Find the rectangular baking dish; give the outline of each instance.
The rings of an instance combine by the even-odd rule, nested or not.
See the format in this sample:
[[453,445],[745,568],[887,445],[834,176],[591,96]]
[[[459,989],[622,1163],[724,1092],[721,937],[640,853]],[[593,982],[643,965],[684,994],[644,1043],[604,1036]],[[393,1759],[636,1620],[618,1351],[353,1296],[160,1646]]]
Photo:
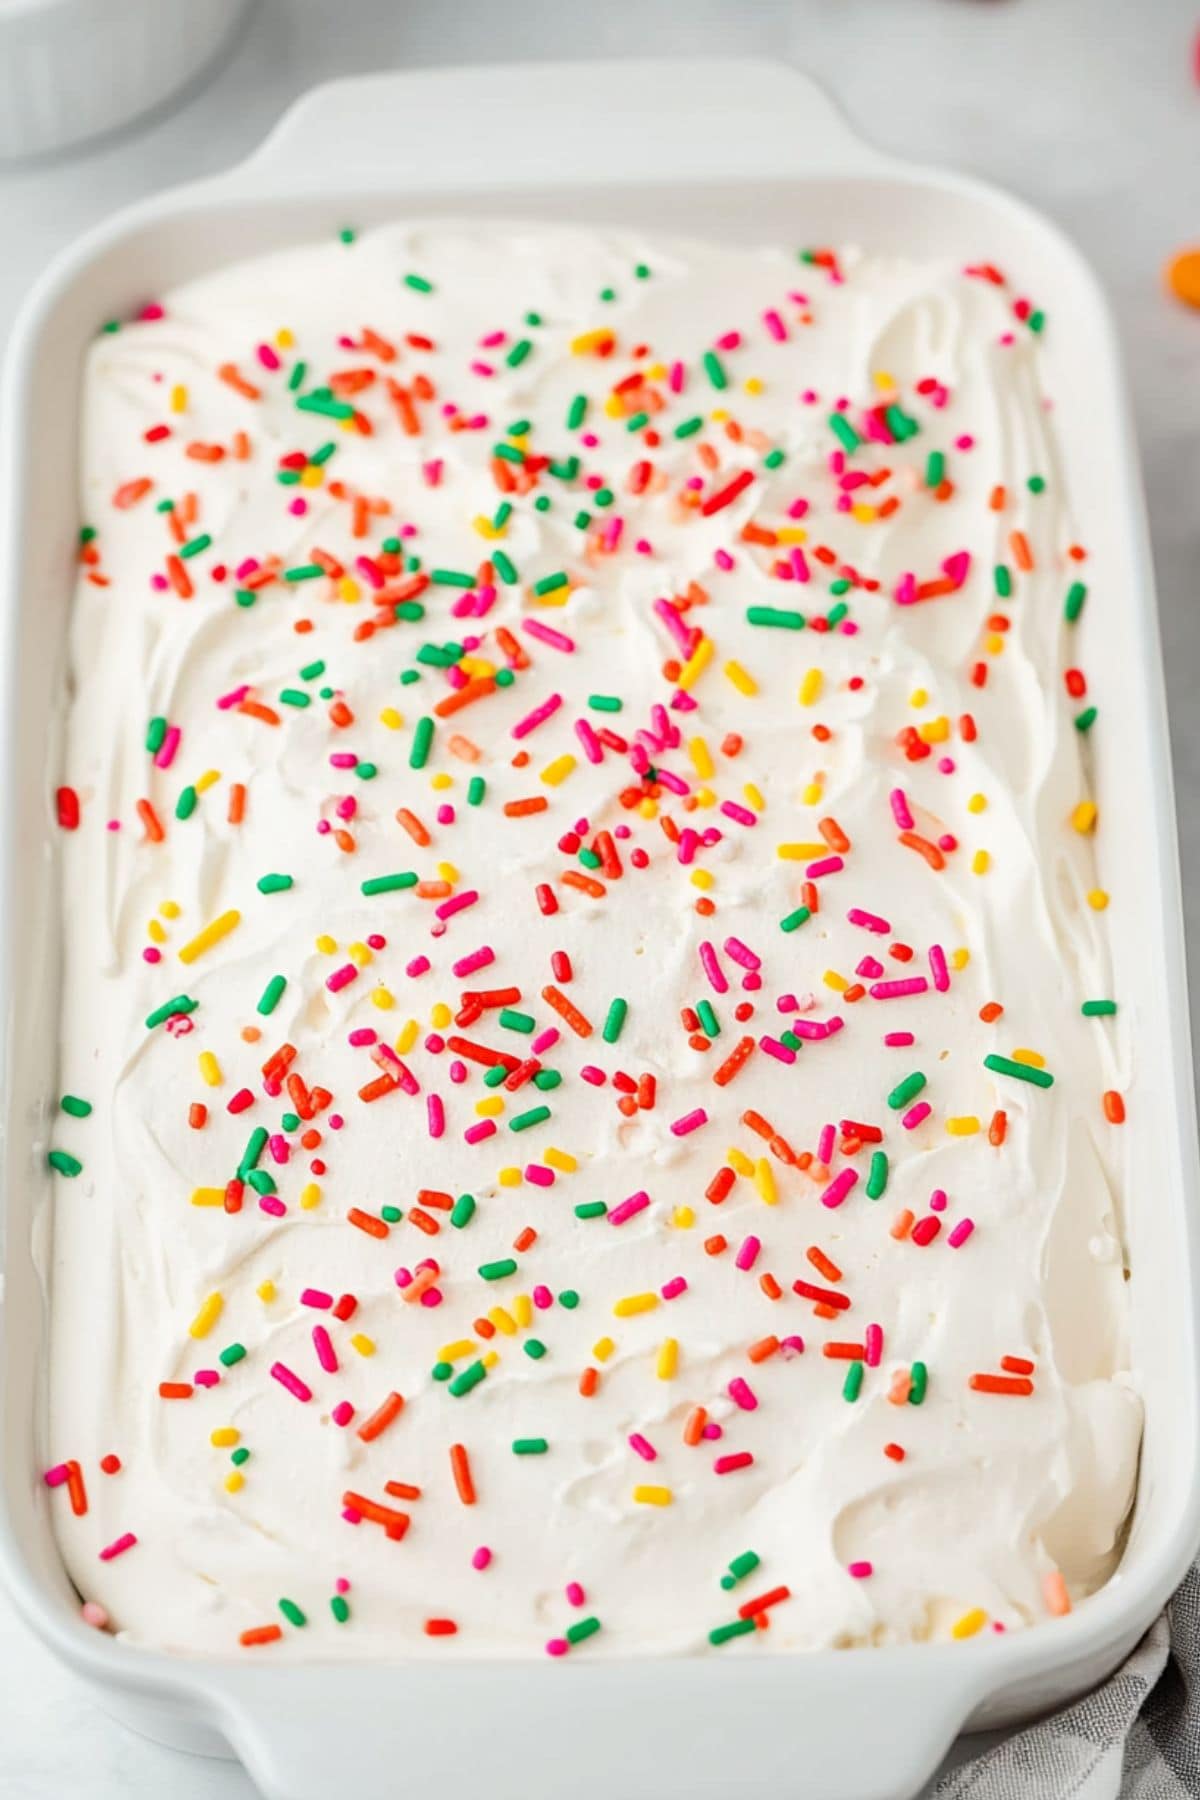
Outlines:
[[[185,1748],[238,1754],[264,1793],[302,1800],[341,1789],[367,1800],[408,1787],[453,1798],[483,1785],[491,1800],[607,1800],[613,1791],[677,1800],[786,1793],[822,1800],[902,1800],[922,1783],[959,1730],[1017,1722],[1064,1703],[1106,1675],[1131,1649],[1177,1584],[1200,1543],[1197,1162],[1181,907],[1158,629],[1134,441],[1110,319],[1093,277],[1072,247],[1030,209],[971,180],[897,163],[862,144],[807,78],[767,63],[675,61],[382,74],[320,87],[293,108],[256,155],[227,175],[153,199],[102,226],[62,258],[29,298],[12,343],[4,393],[0,570],[5,648],[3,930],[0,940],[6,1289],[2,1311],[0,1558],[16,1601],[42,1638],[91,1685],[102,1705],[144,1733]],[[1111,1583],[1072,1615],[1027,1632],[957,1644],[785,1657],[722,1657],[559,1666],[543,1661],[272,1665],[267,1655],[201,1662],[133,1648],[84,1628],[50,1531],[38,1418],[45,1304],[30,1247],[49,1210],[45,1152],[59,1016],[54,805],[59,689],[78,523],[76,454],[83,355],[99,324],[220,263],[392,216],[481,214],[636,226],[737,242],[846,243],[999,262],[1048,314],[1045,361],[1076,518],[1092,555],[1080,655],[1110,729],[1097,734],[1100,878],[1110,891],[1116,985],[1132,1046],[1126,1132],[1134,1362],[1147,1420],[1136,1511],[1125,1556]]]

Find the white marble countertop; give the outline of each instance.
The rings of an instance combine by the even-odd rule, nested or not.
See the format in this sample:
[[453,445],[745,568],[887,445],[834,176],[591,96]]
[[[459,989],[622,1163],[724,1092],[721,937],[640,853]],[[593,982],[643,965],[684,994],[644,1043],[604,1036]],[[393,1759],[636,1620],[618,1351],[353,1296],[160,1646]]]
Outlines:
[[[31,277],[85,226],[135,197],[224,166],[249,151],[291,99],[321,78],[380,67],[628,55],[768,54],[804,66],[829,86],[861,132],[885,146],[982,175],[1028,198],[1067,229],[1097,268],[1116,310],[1134,393],[1158,571],[1192,962],[1200,968],[1200,718],[1192,704],[1200,673],[1200,317],[1164,297],[1159,272],[1168,253],[1200,238],[1200,87],[1192,72],[1191,44],[1200,16],[1190,0],[791,0],[603,0],[530,0],[501,8],[486,0],[444,0],[432,7],[382,0],[263,0],[223,68],[183,105],[129,134],[35,168],[0,168],[0,340]],[[236,1766],[181,1756],[137,1739],[106,1719],[0,1601],[0,1792],[14,1800],[86,1793],[93,1800],[136,1800],[170,1791],[173,1800],[248,1800],[252,1784]]]

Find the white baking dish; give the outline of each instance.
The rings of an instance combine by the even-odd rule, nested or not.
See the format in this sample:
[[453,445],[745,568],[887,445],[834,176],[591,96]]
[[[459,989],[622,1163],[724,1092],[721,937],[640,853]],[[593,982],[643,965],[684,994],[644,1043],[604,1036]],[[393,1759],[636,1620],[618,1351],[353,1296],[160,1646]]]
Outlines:
[[[449,1799],[483,1789],[491,1800],[607,1800],[614,1791],[671,1800],[786,1794],[825,1800],[899,1800],[919,1786],[959,1729],[1015,1721],[1064,1702],[1109,1672],[1150,1624],[1200,1544],[1197,1163],[1180,901],[1158,632],[1133,440],[1109,317],[1088,269],[1055,230],[1018,203],[962,178],[902,166],[863,146],[809,82],[783,68],[737,63],[588,65],[376,76],[321,88],[295,107],[256,156],[226,176],[159,198],[111,221],[60,261],[29,300],[10,351],[0,463],[7,477],[0,537],[6,642],[3,990],[7,1292],[4,1308],[2,1557],[15,1597],[37,1630],[118,1715],[148,1734],[194,1749],[234,1748],[265,1793],[300,1800],[341,1790],[367,1800],[407,1787]],[[37,1374],[44,1308],[30,1253],[31,1220],[46,1192],[44,1150],[57,1030],[53,721],[77,527],[75,463],[82,356],[97,326],[214,264],[390,216],[451,212],[621,223],[739,241],[846,242],[995,259],[1047,310],[1046,368],[1080,530],[1093,552],[1079,653],[1109,728],[1097,736],[1101,879],[1111,892],[1116,986],[1135,1052],[1126,1084],[1134,1361],[1147,1412],[1141,1481],[1129,1546],[1115,1579],[1071,1616],[1027,1632],[950,1645],[791,1657],[725,1657],[558,1666],[542,1661],[272,1667],[267,1655],[203,1662],[134,1649],[85,1629],[53,1543],[39,1471]]]

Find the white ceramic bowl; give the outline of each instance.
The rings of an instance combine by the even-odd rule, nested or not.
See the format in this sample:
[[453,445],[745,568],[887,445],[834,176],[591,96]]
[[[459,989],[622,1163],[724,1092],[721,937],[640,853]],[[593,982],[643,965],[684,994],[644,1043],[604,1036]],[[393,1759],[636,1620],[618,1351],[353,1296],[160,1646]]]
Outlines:
[[230,37],[252,0],[0,0],[0,160],[31,157],[59,150],[118,127],[161,104],[201,72]]

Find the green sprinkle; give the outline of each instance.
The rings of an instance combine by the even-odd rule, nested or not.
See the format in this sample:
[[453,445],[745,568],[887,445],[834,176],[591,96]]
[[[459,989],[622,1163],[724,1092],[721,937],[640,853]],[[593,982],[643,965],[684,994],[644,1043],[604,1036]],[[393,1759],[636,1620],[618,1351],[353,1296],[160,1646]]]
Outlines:
[[368,879],[362,882],[361,891],[363,895],[369,897],[380,894],[404,890],[417,885],[419,878],[415,871],[403,871]]
[[373,780],[378,775],[378,765],[369,761],[360,761],[355,765],[353,773],[361,780]]
[[1064,608],[1064,615],[1067,623],[1075,623],[1081,614],[1087,595],[1087,589],[1085,583],[1077,582],[1072,584],[1067,593]]
[[398,621],[409,622],[418,622],[425,617],[425,608],[421,602],[414,600],[396,602],[394,609],[394,616]]
[[549,471],[555,478],[570,482],[578,475],[580,467],[580,460],[578,456],[572,455],[564,459],[554,459],[548,464]]
[[546,1345],[540,1340],[533,1337],[524,1341],[523,1348],[528,1357],[536,1361],[540,1360],[546,1355]]
[[864,1362],[855,1359],[848,1367],[843,1386],[843,1399],[848,1402],[854,1402],[858,1399],[862,1386],[864,1370]]
[[830,583],[829,593],[836,595],[840,595],[849,591],[851,585],[848,579],[844,577],[839,577]]
[[545,513],[551,510],[552,504],[550,497],[544,494],[537,496],[534,502],[534,509],[540,513]]
[[440,646],[433,644],[424,644],[417,650],[416,659],[420,664],[440,668],[450,667],[458,662],[463,653],[461,645],[452,645]]
[[434,569],[430,571],[431,582],[436,585],[451,586],[467,589],[473,588],[475,584],[474,576],[464,571],[449,569]]
[[927,1365],[922,1361],[916,1361],[911,1365],[910,1376],[910,1389],[908,1397],[909,1403],[913,1405],[921,1405],[926,1397],[928,1378]]
[[401,1208],[389,1204],[380,1206],[380,1215],[386,1224],[397,1224],[401,1222],[404,1216]]
[[786,933],[791,933],[807,922],[811,916],[810,908],[801,906],[780,921],[780,929]]
[[195,538],[188,541],[181,546],[177,554],[183,559],[189,559],[209,548],[213,542],[210,534],[201,534]]
[[626,430],[631,433],[643,429],[650,421],[650,414],[644,411],[640,411],[629,418],[626,422]]
[[511,1447],[513,1454],[520,1456],[545,1454],[549,1449],[548,1441],[543,1437],[513,1439]]
[[1081,1009],[1082,1015],[1086,1017],[1109,1016],[1115,1015],[1117,1011],[1117,1003],[1109,999],[1097,999],[1083,1002]]
[[1027,487],[1030,492],[1036,494],[1042,493],[1046,487],[1046,481],[1044,477],[1035,473],[1027,479]]
[[702,362],[704,369],[713,387],[718,390],[725,390],[728,385],[728,378],[720,360],[714,352],[708,351],[703,354]]
[[422,716],[416,723],[409,759],[410,769],[419,770],[425,767],[434,736],[434,722],[431,716]]
[[277,1183],[269,1171],[261,1169],[251,1169],[247,1173],[245,1178],[259,1195],[270,1195],[277,1193]]
[[579,1203],[574,1208],[574,1213],[577,1218],[584,1221],[607,1216],[608,1209],[606,1203],[601,1201]]
[[282,1115],[281,1122],[281,1129],[285,1132],[291,1132],[299,1129],[301,1122],[300,1116],[293,1112],[287,1112]]
[[431,1374],[432,1378],[440,1382],[448,1382],[453,1374],[453,1366],[450,1362],[440,1361],[432,1365]]
[[153,1029],[177,1013],[191,1013],[197,1009],[199,1002],[185,995],[177,995],[156,1009],[146,1017],[145,1024],[148,1029]]
[[65,1151],[56,1149],[49,1151],[47,1159],[49,1166],[61,1174],[68,1177],[76,1177],[81,1173],[83,1165],[77,1158]]
[[505,360],[508,367],[515,368],[524,362],[534,347],[532,340],[528,339],[519,339],[512,345],[507,354]]
[[231,1453],[230,1461],[235,1467],[239,1467],[245,1464],[250,1458],[251,1453],[246,1447],[239,1447]]
[[240,1179],[245,1179],[248,1174],[256,1165],[267,1145],[269,1134],[265,1127],[257,1126],[251,1133],[244,1152],[238,1166],[237,1174]]
[[1075,727],[1081,733],[1089,732],[1097,717],[1097,709],[1094,705],[1088,707],[1073,719]]
[[319,564],[312,563],[305,565],[298,565],[284,571],[284,580],[295,583],[319,578],[327,572]]
[[558,1296],[558,1302],[567,1310],[574,1310],[579,1305],[579,1295],[574,1289],[565,1289]]
[[219,1352],[218,1360],[226,1367],[232,1367],[244,1359],[247,1353],[244,1345],[235,1341]]
[[477,1272],[481,1278],[488,1282],[503,1279],[517,1272],[518,1265],[514,1258],[503,1258],[480,1265]]
[[875,1200],[881,1198],[886,1189],[889,1169],[888,1158],[884,1151],[876,1150],[872,1155],[865,1191],[868,1198]]
[[198,802],[198,795],[194,786],[189,784],[182,789],[177,801],[175,811],[175,817],[182,821],[188,819],[195,810]]
[[540,1091],[551,1091],[560,1085],[563,1078],[561,1072],[555,1069],[540,1069],[533,1077],[533,1084]]
[[862,439],[848,419],[841,412],[833,412],[828,417],[828,423],[832,431],[847,452],[853,452],[861,445]]
[[710,1039],[714,1038],[720,1034],[720,1026],[714,1010],[710,1002],[705,998],[698,1001],[695,1009],[703,1030]]
[[515,675],[512,669],[505,667],[500,667],[496,672],[494,679],[497,687],[504,689],[513,685],[515,681]]
[[340,420],[352,418],[354,414],[353,406],[345,402],[340,402],[328,396],[328,391],[317,390],[310,394],[301,396],[296,402],[297,410],[313,413]]
[[640,280],[644,280],[649,278],[652,272],[648,264],[642,263],[635,264],[634,273],[636,278]]
[[1013,586],[1011,572],[1004,563],[996,564],[993,570],[993,579],[996,595],[1000,598],[1006,599],[1012,596]]
[[564,1634],[568,1643],[575,1645],[598,1632],[601,1628],[601,1624],[598,1618],[591,1616],[569,1626]]
[[893,403],[885,409],[885,419],[889,429],[896,440],[902,442],[919,433],[920,427],[917,421],[905,413],[899,405]]
[[493,550],[491,559],[496,571],[506,585],[514,585],[519,579],[518,572],[512,561],[503,551]]
[[585,846],[578,853],[578,860],[585,867],[593,870],[601,866],[601,858],[596,852]]
[[730,1562],[728,1573],[720,1579],[720,1585],[723,1590],[728,1591],[760,1565],[760,1557],[751,1550],[737,1556]]
[[803,1047],[803,1042],[791,1030],[786,1030],[780,1033],[780,1041],[789,1049],[798,1053]]
[[623,708],[623,701],[618,697],[599,694],[592,694],[587,697],[587,706],[592,710],[605,713],[620,713]]
[[574,526],[579,530],[583,530],[587,528],[591,521],[591,514],[584,509],[582,509],[574,515],[573,522]]
[[483,1077],[484,1084],[489,1088],[498,1087],[506,1078],[508,1070],[505,1064],[499,1063],[493,1065],[486,1070]]
[[257,595],[254,590],[236,589],[234,593],[235,602],[239,607],[247,609],[255,605],[257,600]]
[[515,1117],[509,1121],[509,1128],[514,1132],[521,1132],[535,1125],[543,1122],[551,1117],[551,1108],[543,1105],[531,1109]]
[[511,437],[519,437],[527,435],[532,428],[531,422],[523,418],[516,421],[507,428],[507,435]]
[[145,747],[148,753],[156,755],[165,740],[168,727],[168,722],[164,717],[156,716],[149,721],[146,734]]
[[571,400],[566,417],[566,428],[572,430],[576,429],[583,423],[586,416],[588,401],[587,396],[583,394],[578,394]]
[[287,384],[289,391],[296,393],[302,385],[307,373],[307,365],[305,361],[299,359],[290,371]]
[[343,1624],[349,1620],[350,1612],[348,1602],[342,1594],[336,1594],[330,1598],[330,1610],[336,1622]]
[[486,1378],[487,1370],[482,1361],[475,1361],[450,1381],[448,1390],[453,1397],[460,1397],[467,1393]]
[[470,1222],[476,1211],[476,1202],[474,1196],[468,1193],[459,1195],[452,1208],[449,1216],[451,1225],[459,1229],[463,1228]]
[[535,311],[528,311],[524,316],[524,322],[527,326],[536,328],[542,324],[542,316]]
[[674,428],[674,438],[679,439],[686,439],[703,429],[704,421],[702,416],[697,415],[682,422]]
[[424,277],[414,273],[404,275],[404,284],[412,290],[421,293],[430,293],[434,291],[433,283]]
[[919,1071],[915,1071],[898,1084],[887,1096],[887,1105],[893,1110],[899,1110],[907,1106],[926,1085],[927,1077]]
[[618,1041],[628,1012],[628,1001],[616,996],[610,1004],[602,1031],[603,1040],[607,1043],[614,1044]]
[[470,806],[477,806],[483,801],[486,791],[486,781],[484,777],[476,775],[472,777],[468,787],[467,801]]
[[260,877],[256,885],[260,893],[267,895],[290,890],[294,884],[294,878],[290,875],[279,873],[271,873]]
[[752,626],[777,627],[797,631],[803,629],[806,621],[803,614],[795,611],[768,606],[757,605],[746,608],[746,619]]
[[496,530],[502,529],[512,514],[513,509],[511,503],[503,500],[497,507],[492,520],[493,525]]
[[257,1012],[262,1016],[268,1016],[273,1013],[287,986],[287,978],[278,973],[269,980],[257,1005]]
[[763,460],[763,466],[769,470],[773,470],[781,466],[786,459],[785,451],[777,448],[767,453]]
[[336,453],[337,446],[334,442],[330,441],[320,446],[309,454],[308,461],[311,465],[322,466]]
[[[84,1118],[90,1115],[93,1109],[92,1104],[81,1098],[69,1093],[61,1097],[60,1106],[63,1111],[74,1117]],[[1115,1011],[1115,1006],[1110,1008]]]
[[500,1010],[498,1017],[498,1023],[504,1027],[525,1034],[532,1033],[536,1026],[536,1020],[530,1015],[506,1007]]
[[301,709],[307,708],[311,703],[311,696],[302,690],[287,688],[280,692],[279,698],[281,703]]
[[717,1627],[709,1632],[708,1638],[711,1645],[719,1646],[732,1639],[756,1631],[757,1627],[755,1618],[751,1617]]
[[338,235],[339,239],[343,244],[348,246],[354,243],[357,235],[355,228],[343,227],[339,229]]
[[280,1612],[294,1626],[301,1627],[307,1624],[306,1616],[297,1604],[288,1598],[281,1598],[278,1603]]
[[991,1071],[1000,1074],[1004,1074],[1042,1088],[1048,1088],[1053,1085],[1054,1077],[1051,1073],[1043,1069],[995,1054],[985,1056],[984,1066]]
[[1038,336],[1043,330],[1045,325],[1045,315],[1043,309],[1035,309],[1029,316],[1026,322],[1031,332]]
[[935,489],[941,485],[945,475],[945,458],[944,453],[938,450],[931,450],[926,458],[925,483],[931,489]]
[[533,587],[534,595],[541,596],[555,592],[569,585],[569,578],[565,571],[558,571],[536,582]]
[[[845,602],[840,602],[830,609],[827,615],[826,622],[829,627],[835,627],[849,613],[849,607]],[[835,583],[831,585],[831,593],[836,588],[840,588],[841,584]],[[850,584],[846,582],[844,586],[847,590]]]

